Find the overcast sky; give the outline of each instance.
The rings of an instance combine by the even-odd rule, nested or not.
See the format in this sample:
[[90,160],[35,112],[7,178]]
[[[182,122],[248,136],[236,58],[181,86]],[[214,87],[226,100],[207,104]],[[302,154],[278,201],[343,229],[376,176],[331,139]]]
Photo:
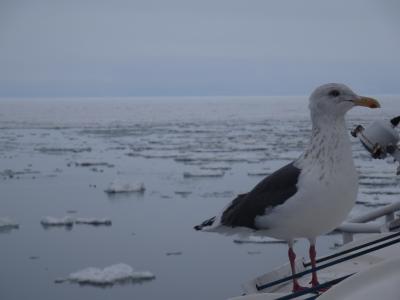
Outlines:
[[362,94],[400,94],[400,1],[394,0],[337,0],[333,1],[315,0],[304,1],[232,0],[147,0],[139,1],[63,0],[0,0],[0,96],[108,96],[179,95],[288,95],[308,94],[316,85],[327,82],[344,82]]

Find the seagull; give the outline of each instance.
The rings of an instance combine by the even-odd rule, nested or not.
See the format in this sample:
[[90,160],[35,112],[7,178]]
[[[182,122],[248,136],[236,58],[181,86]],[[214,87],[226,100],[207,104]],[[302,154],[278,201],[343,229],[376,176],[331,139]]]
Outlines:
[[[331,231],[343,222],[355,203],[358,191],[358,175],[352,158],[351,145],[344,118],[347,111],[356,106],[363,106],[371,108],[380,108],[379,102],[373,98],[356,95],[347,85],[336,83],[329,83],[318,87],[312,93],[309,99],[309,106],[312,124],[310,141],[299,158],[279,169],[259,182],[250,192],[239,195],[232,201],[216,216],[209,219],[194,227],[197,230],[233,234],[248,231],[284,240],[288,243],[288,255],[292,274],[296,274],[295,265],[296,254],[293,249],[294,240],[300,238],[307,238],[310,244],[309,253],[311,264],[313,269],[311,282],[312,288],[319,285],[316,270],[316,238]],[[293,277],[293,292],[303,290],[297,279]]]

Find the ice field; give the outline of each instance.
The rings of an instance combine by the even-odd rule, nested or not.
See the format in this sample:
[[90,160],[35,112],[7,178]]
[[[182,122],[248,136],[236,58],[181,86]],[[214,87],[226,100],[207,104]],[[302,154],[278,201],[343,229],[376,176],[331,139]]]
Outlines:
[[[44,99],[0,99],[0,299],[10,300],[39,299],[222,299],[241,294],[240,284],[287,261],[287,245],[259,237],[244,239],[194,231],[192,227],[221,209],[239,193],[247,192],[265,176],[299,156],[311,130],[306,97],[231,97],[159,98]],[[398,200],[400,177],[395,175],[396,165],[390,160],[372,160],[357,140],[352,137],[355,162],[360,174],[360,186],[357,204],[351,214],[355,215]],[[346,116],[349,130],[358,124],[367,125],[376,119],[389,119],[400,114],[399,98],[394,96],[375,96],[382,103],[382,110],[355,108]],[[320,255],[325,254],[340,241],[339,236],[329,235],[318,240]],[[300,240],[295,246],[299,255],[307,253],[306,242]]]

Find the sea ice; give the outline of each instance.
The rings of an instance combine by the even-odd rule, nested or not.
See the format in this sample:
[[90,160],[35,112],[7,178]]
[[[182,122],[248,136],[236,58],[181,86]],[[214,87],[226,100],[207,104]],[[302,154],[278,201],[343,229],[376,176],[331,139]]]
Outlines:
[[101,225],[112,225],[112,221],[110,219],[104,218],[100,219],[92,218],[76,218],[75,220],[75,224],[81,224],[96,225],[94,226]]
[[112,225],[112,221],[110,219],[106,218],[74,218],[69,216],[61,217],[63,218],[58,218],[47,216],[48,217],[44,217],[41,221],[42,226],[72,226],[75,224],[81,224],[96,225],[94,226],[101,225],[108,225],[108,226]]
[[67,279],[68,281],[82,284],[103,285],[112,285],[116,283],[130,281],[136,281],[151,280],[155,278],[155,275],[148,271],[134,271],[132,267],[128,265],[123,263],[119,263],[107,267],[103,269],[92,267],[87,268],[77,272],[70,274]]
[[245,238],[240,238],[234,239],[234,243],[243,244],[247,243],[258,244],[262,244],[281,243],[286,243],[286,241],[276,239],[268,237],[254,236],[250,236]]
[[199,168],[201,169],[208,170],[224,170],[222,171],[230,170],[231,168],[231,166],[224,164],[214,163],[216,164],[206,165],[203,166]]
[[380,207],[385,206],[389,204],[390,204],[390,202],[382,200],[368,199],[367,201],[363,200],[358,200],[357,199],[356,204],[365,206],[366,207],[372,207],[372,208],[376,207]]
[[260,169],[262,170],[258,170],[248,171],[248,176],[266,176],[271,174],[271,171],[270,170]]
[[43,153],[50,154],[66,153],[69,152],[76,153],[87,152],[91,152],[92,150],[90,147],[74,148],[48,147],[43,147],[35,149],[36,150]]
[[209,192],[201,194],[201,197],[206,198],[230,198],[234,196],[234,192],[232,191],[215,191],[213,192]]
[[6,170],[0,171],[0,176],[11,178],[18,178],[19,176],[28,175],[33,175],[40,174],[40,172],[29,169],[25,169],[22,171],[17,171],[9,169],[4,169]]
[[116,193],[120,193],[139,192],[143,192],[145,191],[145,187],[143,182],[132,183],[126,182],[121,182],[117,180],[114,180],[105,191],[107,193],[111,193],[109,194]]
[[182,255],[182,252],[180,251],[175,251],[171,252],[167,252],[166,255],[169,256],[177,256]]
[[261,251],[248,251],[247,253],[250,255],[256,255],[261,254]]
[[148,150],[146,151],[139,154],[139,155],[145,158],[172,158],[174,159],[178,157],[179,153],[175,150]]
[[68,216],[66,216],[62,218],[57,218],[49,216],[46,216],[48,217],[44,217],[41,221],[41,224],[44,226],[73,226],[74,222],[74,219]]
[[251,162],[255,161],[259,162],[261,158],[255,157],[251,158],[248,153],[218,153],[212,152],[208,153],[205,152],[186,155],[188,154],[181,155],[173,159],[178,162],[188,163],[199,162],[203,162],[204,164],[217,163],[222,163],[243,162]]
[[224,171],[220,171],[214,170],[216,171],[208,170],[199,170],[195,171],[188,171],[183,173],[183,177],[185,178],[198,177],[220,177],[224,176],[225,172]]
[[192,191],[175,191],[174,193],[183,197],[186,197],[192,193]]
[[96,161],[76,161],[74,166],[87,167],[103,166],[111,168],[115,166],[114,165],[106,162]]
[[8,217],[0,217],[0,230],[2,229],[6,230],[11,229],[15,229],[19,228],[19,224],[12,220]]

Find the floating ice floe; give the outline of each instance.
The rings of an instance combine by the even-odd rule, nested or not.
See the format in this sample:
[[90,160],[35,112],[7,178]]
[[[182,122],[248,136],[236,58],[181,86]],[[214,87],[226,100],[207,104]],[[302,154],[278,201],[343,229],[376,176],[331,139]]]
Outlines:
[[74,220],[75,224],[85,224],[97,226],[100,225],[105,225],[107,226],[112,225],[112,221],[110,219],[104,218],[100,219],[92,218],[77,218]]
[[254,236],[250,236],[245,238],[240,238],[234,239],[234,243],[242,244],[246,244],[250,243],[255,244],[262,244],[281,243],[286,243],[286,241],[276,239],[268,237]]
[[33,175],[40,174],[40,172],[29,169],[25,169],[21,171],[17,171],[10,169],[6,169],[2,171],[0,171],[0,176],[11,178],[15,178],[14,177],[18,178],[19,176],[28,175]]
[[279,154],[277,158],[280,160],[286,160],[291,161],[297,159],[301,154],[301,152],[297,151],[293,150],[295,151],[285,151],[282,153],[277,152],[279,153]]
[[368,195],[398,195],[400,194],[400,190],[398,189],[387,189],[382,188],[378,189],[373,189],[369,190],[365,189],[361,190],[362,193]]
[[60,283],[66,281],[73,282],[81,284],[102,285],[113,285],[117,283],[132,282],[138,282],[155,279],[155,275],[148,271],[135,271],[132,267],[128,265],[123,263],[119,263],[107,267],[103,269],[92,267],[86,268],[80,271],[71,274],[65,279],[59,279],[55,281]]
[[358,200],[357,199],[356,204],[365,206],[366,207],[380,207],[385,206],[389,204],[390,204],[390,202],[378,200],[362,201],[364,200]]
[[177,195],[183,196],[181,197],[186,197],[191,194],[192,194],[192,191],[175,191],[173,192]]
[[114,165],[106,162],[88,161],[77,161],[76,163],[75,161],[75,166],[84,167],[90,167],[103,166],[111,168],[115,166]]
[[54,154],[65,153],[69,152],[73,153],[90,152],[93,150],[89,147],[85,147],[79,148],[80,147],[74,148],[70,148],[46,147],[42,147],[40,148],[34,149],[36,150],[43,153]]
[[256,170],[250,171],[247,173],[249,177],[250,176],[266,176],[271,174],[271,171],[270,170],[266,170],[262,169],[260,170]]
[[128,182],[121,182],[117,180],[116,180],[111,183],[105,191],[105,192],[110,194],[117,193],[123,193],[138,192],[142,193],[145,191],[145,187],[143,182],[130,183]]
[[63,218],[58,218],[47,216],[48,217],[44,217],[41,221],[42,226],[67,226],[69,227],[74,225],[75,224],[84,224],[97,226],[100,225],[104,225],[108,226],[112,225],[112,221],[110,219],[106,218],[74,218],[69,216],[61,217]]
[[201,194],[201,197],[206,198],[230,198],[234,196],[235,195],[233,191],[215,191],[213,192],[209,192]]
[[177,256],[182,255],[182,252],[180,251],[176,251],[172,252],[167,252],[166,255],[169,256]]
[[209,170],[224,170],[222,171],[230,170],[231,168],[231,166],[225,164],[221,164],[215,163],[217,164],[205,165],[200,167],[200,169]]
[[220,177],[224,176],[225,172],[224,171],[212,170],[198,170],[196,171],[188,171],[183,173],[183,177],[185,178],[200,177]]
[[49,216],[45,216],[47,217],[42,218],[41,223],[44,226],[73,226],[74,222],[74,218],[72,218],[68,216],[66,216],[62,218],[57,218]]
[[222,163],[245,162],[250,162],[248,163],[259,162],[265,160],[265,156],[261,155],[255,155],[251,156],[247,153],[228,153],[230,154],[222,153],[218,153],[213,152],[209,153],[203,153],[197,154],[199,153],[188,155],[182,155],[175,158],[174,160],[178,162],[189,163],[197,162],[201,162],[209,164],[214,162],[217,163]]
[[139,154],[138,155],[145,158],[172,158],[174,159],[178,157],[179,153],[175,150],[148,150]]
[[365,188],[370,187],[377,188],[377,187],[381,188],[382,187],[386,187],[397,186],[397,182],[396,178],[383,178],[381,179],[364,179],[360,180],[360,186],[367,187]]
[[261,251],[248,251],[247,253],[250,255],[256,255],[261,254]]
[[19,228],[19,224],[14,221],[8,217],[0,217],[0,230],[8,230],[6,231],[13,229],[17,229]]

